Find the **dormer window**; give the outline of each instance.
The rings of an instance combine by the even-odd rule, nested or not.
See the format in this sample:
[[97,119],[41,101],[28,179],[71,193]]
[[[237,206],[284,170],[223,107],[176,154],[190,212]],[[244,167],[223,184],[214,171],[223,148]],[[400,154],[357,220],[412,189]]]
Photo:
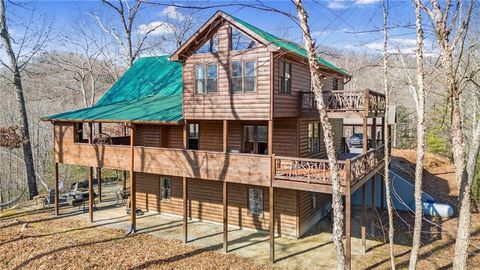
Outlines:
[[256,47],[256,42],[239,30],[234,27],[231,27],[231,50],[237,50],[239,51],[251,49]]
[[218,46],[219,42],[218,35],[216,32],[213,36],[196,51],[196,54],[205,53],[217,53],[218,51]]

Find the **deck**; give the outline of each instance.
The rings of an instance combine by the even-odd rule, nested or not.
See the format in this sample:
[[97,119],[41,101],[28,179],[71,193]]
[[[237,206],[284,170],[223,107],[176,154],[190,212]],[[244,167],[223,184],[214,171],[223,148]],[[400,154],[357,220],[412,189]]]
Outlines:
[[[368,89],[363,90],[341,90],[327,91],[323,92],[323,98],[328,113],[330,117],[341,117],[352,116],[371,117],[384,116],[386,104],[385,99],[385,95]],[[300,107],[302,114],[318,114],[316,103],[313,92],[301,92],[301,102]]]

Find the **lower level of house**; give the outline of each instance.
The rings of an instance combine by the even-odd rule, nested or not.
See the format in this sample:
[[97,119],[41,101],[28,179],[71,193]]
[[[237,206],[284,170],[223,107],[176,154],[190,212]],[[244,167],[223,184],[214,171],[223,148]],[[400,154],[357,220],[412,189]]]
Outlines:
[[[274,196],[275,220],[275,231],[277,235],[296,238],[300,237],[328,213],[331,205],[331,195],[290,189],[275,188]],[[228,224],[242,228],[265,231],[269,231],[269,188],[265,187],[233,183],[228,183],[227,189],[228,213]],[[136,173],[136,189],[137,207],[143,210],[175,215],[183,216],[183,183],[182,178],[178,177],[141,173]],[[187,183],[187,214],[190,219],[220,223],[223,223],[223,182],[188,178]]]

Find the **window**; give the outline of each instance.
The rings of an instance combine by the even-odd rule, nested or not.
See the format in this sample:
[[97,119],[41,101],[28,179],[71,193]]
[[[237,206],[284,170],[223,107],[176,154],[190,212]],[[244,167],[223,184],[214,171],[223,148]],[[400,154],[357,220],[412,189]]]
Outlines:
[[254,215],[262,215],[263,213],[263,190],[261,189],[253,188],[249,188],[248,191],[248,208],[249,214]]
[[292,63],[280,62],[279,64],[280,68],[279,72],[280,80],[280,85],[279,92],[282,93],[287,93],[287,94],[291,93],[292,81],[291,83]]
[[195,79],[196,93],[199,94],[209,93],[213,93],[217,92],[217,86],[218,72],[216,64],[210,64],[206,65],[195,65]]
[[189,126],[189,132],[188,149],[194,150],[198,150],[199,148],[199,124],[197,123],[190,123]]
[[217,53],[218,51],[218,46],[219,42],[218,39],[218,35],[216,32],[212,38],[211,38],[196,51],[197,54],[204,53]]
[[317,207],[317,194],[315,192],[311,192],[310,194],[311,198],[311,205],[313,210],[315,210]]
[[310,122],[308,125],[308,152],[313,153],[319,152],[319,123],[317,122]]
[[338,87],[339,83],[339,79],[337,78],[333,78],[333,90],[339,90]]
[[88,130],[87,123],[83,123],[79,122],[80,123],[75,123],[74,129],[75,131],[74,143],[87,143],[88,141]]
[[231,50],[244,50],[251,49],[256,47],[256,42],[246,35],[237,29],[233,27],[231,27]]
[[239,61],[233,61],[231,67],[231,93],[248,92],[256,92],[256,61],[247,61],[243,62]]
[[160,199],[163,200],[167,200],[171,198],[171,179],[169,178],[161,178],[160,189]]
[[243,153],[262,154],[268,154],[268,126],[262,126],[246,125],[244,126],[243,139],[244,144],[243,145]]

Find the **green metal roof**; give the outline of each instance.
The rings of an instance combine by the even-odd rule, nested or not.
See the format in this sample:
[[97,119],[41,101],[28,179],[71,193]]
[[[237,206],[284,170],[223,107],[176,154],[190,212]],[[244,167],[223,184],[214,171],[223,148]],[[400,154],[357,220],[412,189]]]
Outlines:
[[[302,46],[293,42],[282,39],[273,35],[250,24],[244,21],[229,14],[225,13],[226,15],[230,17],[236,22],[247,28],[270,43],[274,45],[290,52],[294,53],[303,57],[308,57],[306,49]],[[351,77],[351,75],[345,70],[336,66],[333,64],[320,57],[317,57],[318,61],[323,65],[338,72],[347,76]]]
[[158,57],[148,57],[138,59],[93,107],[83,109],[49,116],[43,120],[66,121],[130,122],[153,122],[176,123],[182,120],[182,93],[183,89],[182,74],[182,65],[179,63],[168,61],[168,56],[162,56]]

